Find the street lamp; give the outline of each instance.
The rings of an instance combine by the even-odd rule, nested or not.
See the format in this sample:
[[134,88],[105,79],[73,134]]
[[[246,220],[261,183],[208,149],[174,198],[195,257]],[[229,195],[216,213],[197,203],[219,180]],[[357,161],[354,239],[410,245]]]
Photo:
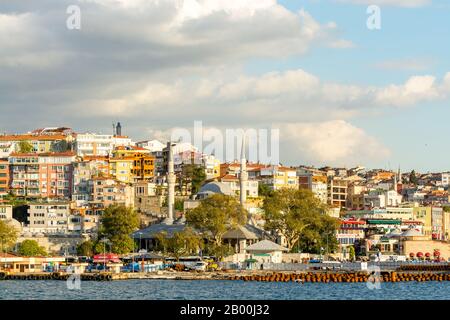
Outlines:
[[102,241],[104,245],[104,270],[106,273],[106,243],[110,241],[106,238],[102,238],[104,239],[101,239],[101,243]]

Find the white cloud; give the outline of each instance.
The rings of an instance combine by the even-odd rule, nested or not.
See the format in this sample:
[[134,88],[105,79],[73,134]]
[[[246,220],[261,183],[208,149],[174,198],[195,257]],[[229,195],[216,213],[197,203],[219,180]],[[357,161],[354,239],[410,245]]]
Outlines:
[[369,135],[360,128],[354,126],[349,123],[342,120],[335,120],[331,121],[310,123],[292,123],[280,125],[281,130],[280,135],[285,139],[283,143],[289,146],[289,149],[293,159],[302,159],[303,163],[315,163],[319,162],[320,164],[350,166],[386,158],[390,155],[390,151],[373,137]]
[[413,76],[403,85],[391,85],[386,88],[379,90],[376,97],[377,102],[382,105],[391,105],[400,107],[414,104],[419,102],[436,99],[440,96],[439,90],[435,83],[435,77],[431,76]]
[[420,7],[428,5],[432,3],[432,0],[336,0],[334,1],[345,3],[350,3],[362,5],[369,5],[390,6],[406,7],[413,8]]

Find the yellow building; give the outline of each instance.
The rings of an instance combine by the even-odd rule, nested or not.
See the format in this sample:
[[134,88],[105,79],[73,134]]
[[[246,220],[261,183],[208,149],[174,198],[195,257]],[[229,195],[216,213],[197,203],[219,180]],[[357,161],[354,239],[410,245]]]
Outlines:
[[299,183],[296,172],[297,169],[280,166],[268,166],[260,168],[260,175],[262,183],[267,185],[274,190],[278,190],[284,188],[288,188],[299,189]]
[[132,169],[133,167],[133,158],[127,158],[129,157],[125,158],[111,158],[109,162],[110,168],[110,175],[114,177],[115,177],[116,180],[126,183],[132,183],[133,181]]
[[[115,163],[116,170],[115,175],[111,173],[117,180],[125,182],[145,181],[153,179],[155,172],[155,157],[151,155],[149,150],[139,147],[131,146],[121,147],[116,148],[113,152],[113,156],[110,160],[110,162]],[[130,173],[126,172],[126,168],[129,168],[128,162],[131,161]],[[117,168],[122,169],[123,173],[117,172]],[[127,179],[124,175],[128,175]],[[119,177],[123,179],[122,181]]]
[[432,208],[430,207],[418,206],[420,207],[413,207],[413,211],[414,219],[423,223],[423,234],[427,236],[431,236],[432,234]]

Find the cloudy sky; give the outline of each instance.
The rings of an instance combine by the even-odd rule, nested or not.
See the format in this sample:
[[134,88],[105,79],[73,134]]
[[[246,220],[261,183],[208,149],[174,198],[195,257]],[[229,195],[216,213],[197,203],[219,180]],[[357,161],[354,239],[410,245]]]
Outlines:
[[[337,165],[350,166],[361,164],[369,167],[429,171],[450,169],[449,133],[450,107],[450,4],[444,0],[105,0],[1,0],[0,8],[0,132],[21,132],[47,126],[69,126],[79,132],[90,131],[110,133],[112,122],[121,121],[124,133],[138,140],[165,137],[173,127],[191,128],[195,120],[203,121],[203,127],[228,128],[280,128],[280,160],[285,164]],[[381,30],[367,29],[367,6],[376,4],[381,8]],[[69,30],[66,25],[69,5],[78,5],[81,11],[81,29]]]

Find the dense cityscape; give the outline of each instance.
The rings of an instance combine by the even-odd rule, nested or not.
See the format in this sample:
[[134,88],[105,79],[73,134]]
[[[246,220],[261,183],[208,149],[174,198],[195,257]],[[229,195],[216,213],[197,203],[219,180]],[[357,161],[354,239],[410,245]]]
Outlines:
[[[167,257],[198,256],[202,251],[222,262],[247,265],[304,262],[314,258],[341,261],[446,261],[450,256],[449,231],[450,227],[449,172],[423,173],[397,170],[369,169],[363,167],[343,168],[275,165],[248,162],[244,152],[234,163],[223,163],[212,155],[202,153],[190,143],[170,143],[154,140],[135,142],[123,133],[119,122],[110,134],[78,133],[67,127],[44,128],[24,133],[0,135],[0,219],[18,232],[13,244],[2,233],[2,251],[4,263],[26,254],[25,244],[34,243],[39,250],[27,255],[47,256],[47,263],[56,257],[103,254],[99,259],[106,259],[106,251],[123,255],[153,252]],[[105,235],[103,218],[121,214],[128,210],[137,217],[136,225],[131,224],[132,217],[125,216],[123,224],[130,227],[131,246],[121,245],[129,240],[125,238],[107,246],[102,241]],[[311,193],[314,200],[307,209],[292,216],[303,228],[287,224],[284,231],[279,225],[282,218],[277,217],[273,206],[282,206],[283,196],[292,196],[289,205],[308,198]],[[224,202],[234,198],[230,211],[245,211],[244,219],[231,214],[225,217],[226,226],[220,231],[204,224],[219,206],[223,212],[228,210]],[[213,233],[214,247],[201,245],[198,237],[209,238],[198,230]],[[182,236],[182,250],[168,240]],[[314,216],[327,216],[320,227]],[[112,261],[118,257],[107,256]]]

